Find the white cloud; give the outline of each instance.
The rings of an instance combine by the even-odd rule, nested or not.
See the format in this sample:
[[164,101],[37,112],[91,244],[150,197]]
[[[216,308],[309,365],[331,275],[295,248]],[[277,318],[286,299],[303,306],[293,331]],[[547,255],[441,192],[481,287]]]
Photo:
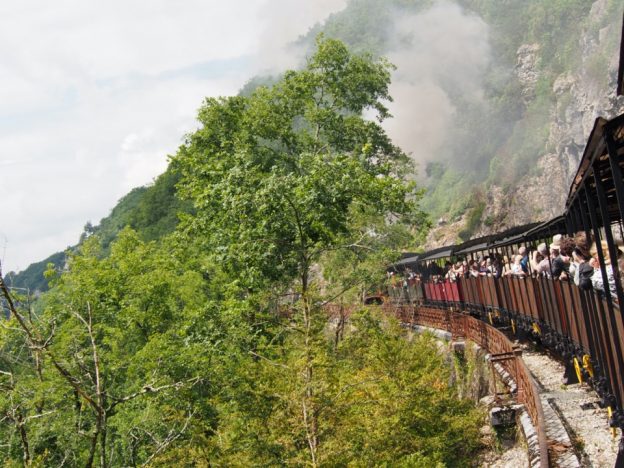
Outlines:
[[260,9],[260,19],[264,27],[261,32],[256,51],[253,55],[255,69],[269,73],[297,67],[304,57],[305,51],[291,44],[298,38],[308,32],[310,28],[323,21],[332,13],[342,10],[347,5],[347,0],[315,0],[311,1],[285,0],[265,0],[266,8]]
[[3,190],[3,202],[0,206],[0,255],[6,243],[4,271],[20,269],[76,242],[86,221],[98,222],[130,188],[147,183],[165,169],[167,155],[175,152],[185,133],[196,128],[195,113],[205,96],[232,95],[267,62],[249,60],[255,54],[278,57],[285,45],[333,11],[342,8],[347,0],[187,0],[178,3],[171,0],[109,0],[105,2],[82,0],[0,2],[0,185]]

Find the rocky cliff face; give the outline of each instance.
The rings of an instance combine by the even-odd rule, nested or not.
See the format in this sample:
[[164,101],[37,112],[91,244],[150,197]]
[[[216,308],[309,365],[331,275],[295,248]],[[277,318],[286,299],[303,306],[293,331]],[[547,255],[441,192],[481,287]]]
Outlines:
[[[611,118],[624,112],[624,99],[616,96],[617,71],[619,63],[619,43],[621,32],[619,22],[606,22],[605,17],[608,13],[608,0],[596,0],[592,6],[587,26],[578,42],[579,57],[575,69],[561,73],[552,80],[552,103],[550,111],[547,143],[534,166],[528,170],[527,174],[512,184],[499,185],[493,183],[486,187],[480,223],[471,237],[476,237],[531,222],[548,220],[563,212],[571,181],[576,172],[591,130],[597,117]],[[514,71],[522,89],[521,95],[525,105],[530,105],[536,95],[536,87],[544,68],[539,68],[541,44],[522,44],[517,51],[517,63]],[[456,242],[458,233],[465,227],[469,216],[465,216],[453,223],[443,222],[433,229],[428,239],[428,248]]]

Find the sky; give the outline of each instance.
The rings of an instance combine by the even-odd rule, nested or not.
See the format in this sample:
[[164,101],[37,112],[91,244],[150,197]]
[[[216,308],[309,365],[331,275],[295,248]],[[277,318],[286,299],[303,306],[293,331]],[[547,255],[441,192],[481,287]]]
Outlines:
[[87,220],[96,224],[111,211],[117,201],[134,187],[148,184],[167,167],[167,155],[175,153],[185,134],[196,128],[195,115],[205,96],[233,95],[256,73],[293,67],[296,56],[285,49],[288,44],[333,12],[343,9],[347,0],[106,0],[22,0],[0,2],[0,188],[3,197],[0,206],[0,257],[3,272],[18,271],[76,243]]

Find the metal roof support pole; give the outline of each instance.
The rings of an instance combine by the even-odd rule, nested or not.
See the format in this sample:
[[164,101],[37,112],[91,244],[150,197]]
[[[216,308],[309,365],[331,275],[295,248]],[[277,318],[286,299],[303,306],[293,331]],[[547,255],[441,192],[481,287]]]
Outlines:
[[614,185],[617,198],[619,211],[621,220],[624,220],[624,183],[622,179],[622,172],[619,163],[619,157],[617,153],[617,147],[611,131],[607,131],[605,137],[609,155],[609,161]]
[[[619,305],[624,305],[624,295],[620,280],[620,276],[617,260],[617,251],[610,225],[611,221],[609,217],[605,192],[602,180],[598,173],[594,170],[594,176],[602,220],[610,257],[613,274],[615,281],[617,300]],[[611,294],[610,292],[610,288],[607,288],[608,283],[605,283],[605,293]],[[603,274],[603,281],[605,280],[606,268]],[[609,306],[612,309],[612,302],[614,298],[611,297],[611,302]],[[621,307],[619,312],[622,313]]]
[[[601,248],[597,248],[597,251],[600,263],[600,268],[604,285],[611,328],[615,332],[617,332],[617,325],[615,321],[613,302],[609,289],[608,277],[607,276],[605,258]],[[601,241],[595,206],[589,192],[585,190],[587,205],[594,232],[596,245],[599,246]],[[619,340],[614,340],[615,348],[613,351],[609,345],[606,349],[611,357],[610,362],[615,363],[613,352],[614,350],[621,367],[621,359],[622,353]],[[618,400],[618,405],[621,409],[621,402],[619,398],[619,392],[615,391],[614,385],[620,385],[622,382],[616,382],[611,378],[609,383],[613,392]],[[618,373],[617,369],[612,369],[610,373],[614,378]],[[606,200],[602,200],[601,205],[605,204],[604,208],[606,211]],[[596,182],[599,178],[594,172],[594,177]],[[597,195],[600,203],[600,194]],[[606,220],[603,217],[603,222]]]
[[[579,196],[578,202],[579,204],[579,210],[586,235],[587,242],[590,248],[591,247],[592,231],[590,222],[587,218],[587,214],[585,210],[585,206]],[[587,199],[587,193],[585,189],[582,190],[585,194],[585,199]]]
[[[594,319],[593,315],[595,311],[593,297],[593,293],[586,291],[581,291],[581,301],[584,314],[583,314],[587,332],[590,339],[590,347],[589,351],[592,357],[601,359],[604,354],[601,350],[597,332],[594,326]],[[584,208],[580,194],[582,190],[579,190],[579,196],[574,203],[578,216],[581,221],[580,226],[585,233],[587,242],[591,244],[591,236],[590,227],[585,213]],[[584,253],[588,254],[588,251]]]
[[574,234],[580,230],[581,230],[582,226],[582,222],[580,216],[580,209],[576,208],[575,208],[577,204],[578,200],[571,206],[569,213],[568,211],[568,215],[571,215],[574,228]]
[[572,222],[572,220],[566,216],[564,219],[566,229],[566,233],[568,236],[572,236],[574,232]]

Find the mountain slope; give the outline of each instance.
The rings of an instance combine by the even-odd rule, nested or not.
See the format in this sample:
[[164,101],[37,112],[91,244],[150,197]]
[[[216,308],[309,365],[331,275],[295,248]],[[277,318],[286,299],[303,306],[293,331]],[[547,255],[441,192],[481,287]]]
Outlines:
[[[178,221],[178,212],[190,212],[191,208],[190,204],[181,201],[175,195],[178,176],[169,169],[148,186],[135,188],[121,199],[108,216],[102,219],[98,225],[94,226],[88,221],[78,243],[79,244],[92,235],[97,234],[100,238],[106,254],[111,243],[122,229],[128,225],[139,233],[142,240],[149,241],[158,239],[174,230]],[[33,293],[46,291],[48,287],[47,281],[44,277],[44,273],[51,263],[55,269],[61,269],[65,266],[66,256],[65,252],[58,252],[40,262],[34,263],[24,270],[18,273],[10,272],[6,275],[7,284],[13,287],[26,289]],[[69,246],[67,250],[72,251],[77,246]]]

